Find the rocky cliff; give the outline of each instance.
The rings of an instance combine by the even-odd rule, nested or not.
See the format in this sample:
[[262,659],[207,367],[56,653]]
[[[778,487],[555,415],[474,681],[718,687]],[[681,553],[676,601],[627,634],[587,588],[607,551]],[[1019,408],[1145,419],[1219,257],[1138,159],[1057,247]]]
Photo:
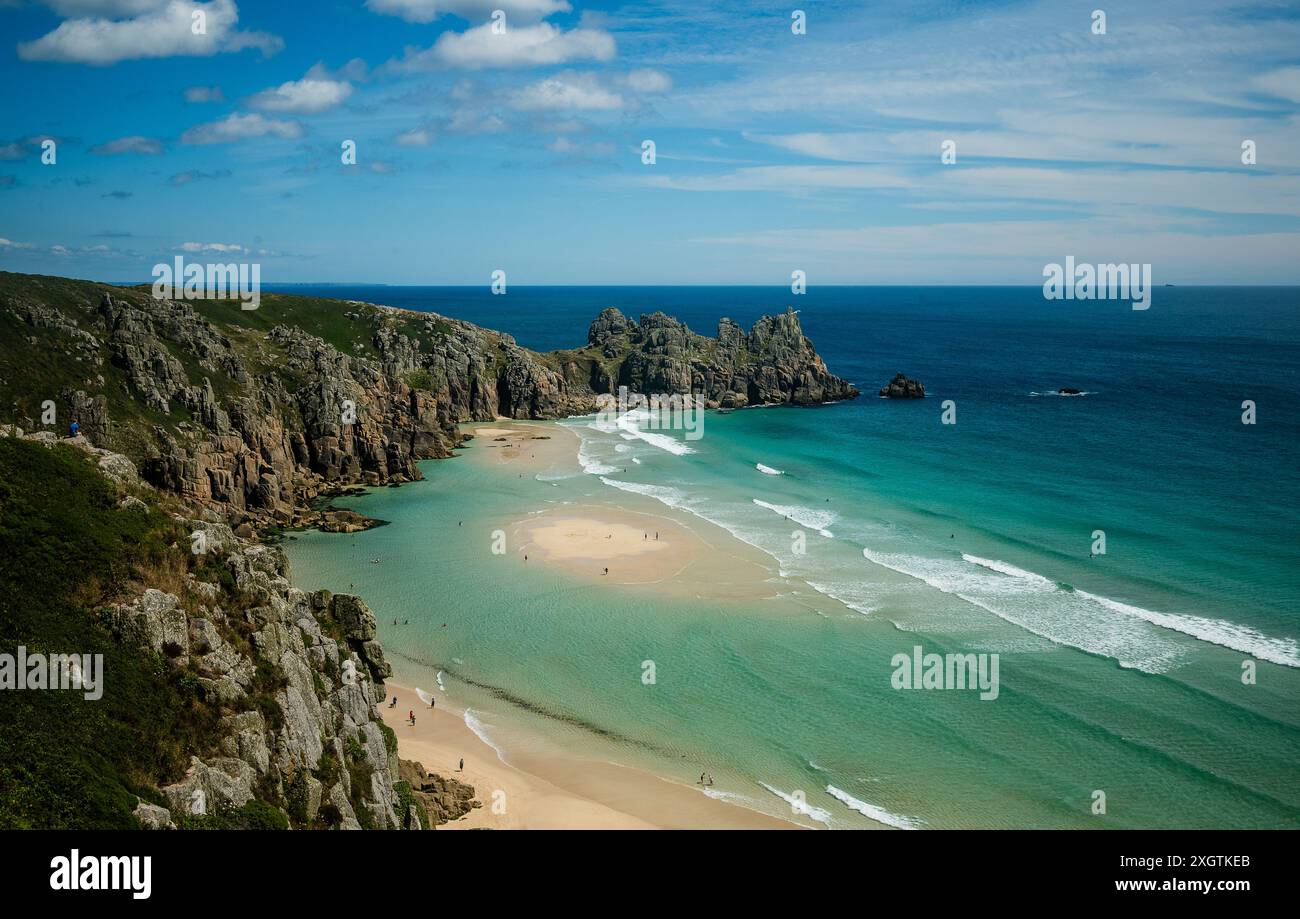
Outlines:
[[131,818],[146,828],[417,828],[428,822],[398,766],[395,735],[376,714],[390,669],[376,640],[376,617],[360,598],[291,587],[281,550],[238,537],[214,508],[192,516],[188,504],[139,480],[131,460],[76,439],[0,428],[0,547],[16,566],[5,574],[0,604],[0,645],[59,651],[94,649],[108,657],[100,700],[82,703],[75,694],[25,693],[10,699],[4,715],[0,826],[121,826]]
[[696,394],[712,408],[768,404],[808,405],[856,397],[857,389],[829,372],[792,312],[760,319],[748,332],[725,318],[713,339],[658,311],[633,321],[611,307],[596,317],[581,348],[542,354],[520,347],[510,336],[442,316],[345,301],[267,294],[257,311],[241,311],[233,301],[154,301],[148,292],[56,278],[0,273],[0,419],[31,429],[63,430],[74,417],[89,440],[134,458],[149,482],[221,511],[232,526],[300,526],[322,522],[315,498],[345,486],[399,483],[419,478],[418,460],[448,456],[461,439],[458,423],[504,417],[538,419],[592,413],[601,393]]

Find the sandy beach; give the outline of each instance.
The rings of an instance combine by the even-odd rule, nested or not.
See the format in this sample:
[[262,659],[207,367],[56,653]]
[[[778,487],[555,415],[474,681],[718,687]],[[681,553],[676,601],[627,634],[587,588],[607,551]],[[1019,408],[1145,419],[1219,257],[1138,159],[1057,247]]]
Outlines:
[[[422,763],[427,770],[472,785],[482,806],[439,829],[798,829],[798,825],[707,797],[701,790],[663,779],[649,773],[604,762],[553,758],[518,766],[502,761],[496,750],[468,728],[463,714],[439,698],[434,710],[420,701],[413,689],[390,682],[385,684],[389,695],[397,697],[397,706],[379,705],[379,711],[398,736],[398,756]],[[406,715],[414,710],[417,724],[410,726]]]
[[[381,714],[398,735],[399,757],[420,762],[430,771],[472,785],[482,806],[442,828],[549,829],[630,829],[675,828],[792,829],[799,825],[708,796],[703,789],[633,768],[564,751],[549,738],[503,738],[500,752],[467,725],[465,713],[438,691],[434,710],[419,700],[412,686],[390,681],[385,685],[397,706],[380,705]],[[645,509],[602,504],[555,507],[516,521],[509,529],[510,554],[516,564],[551,566],[611,588],[755,599],[775,594],[771,570],[759,563],[758,553],[721,531],[680,521],[630,496]],[[464,428],[475,436],[464,446],[468,458],[527,480],[549,472],[561,476],[581,473],[575,458],[578,437],[562,426],[500,420]],[[413,727],[406,717],[412,710],[417,718]]]

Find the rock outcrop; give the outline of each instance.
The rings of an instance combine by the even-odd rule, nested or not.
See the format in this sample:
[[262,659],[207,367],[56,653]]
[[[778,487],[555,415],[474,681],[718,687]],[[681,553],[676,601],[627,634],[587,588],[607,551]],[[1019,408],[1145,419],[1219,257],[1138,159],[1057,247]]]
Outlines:
[[880,390],[879,395],[884,398],[899,399],[917,399],[926,397],[924,386],[920,381],[907,378],[902,372],[898,372],[890,382]]
[[474,809],[483,806],[475,798],[475,791],[473,787],[453,779],[427,773],[423,765],[415,761],[399,760],[400,778],[409,784],[415,801],[425,809],[431,823],[438,825],[458,819]]

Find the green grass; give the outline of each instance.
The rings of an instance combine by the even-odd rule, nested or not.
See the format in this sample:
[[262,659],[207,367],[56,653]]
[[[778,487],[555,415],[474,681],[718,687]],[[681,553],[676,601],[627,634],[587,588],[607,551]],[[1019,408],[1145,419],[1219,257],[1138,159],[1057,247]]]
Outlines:
[[21,644],[31,652],[104,654],[104,697],[94,702],[71,690],[5,690],[0,710],[0,827],[81,828],[131,828],[138,796],[161,804],[155,787],[180,779],[192,753],[205,754],[216,738],[217,712],[200,701],[194,684],[150,651],[121,645],[95,614],[143,576],[173,564],[171,542],[185,534],[157,507],[147,515],[117,509],[118,493],[81,451],[65,445],[51,449],[10,438],[0,438],[0,593],[0,652],[13,654]]

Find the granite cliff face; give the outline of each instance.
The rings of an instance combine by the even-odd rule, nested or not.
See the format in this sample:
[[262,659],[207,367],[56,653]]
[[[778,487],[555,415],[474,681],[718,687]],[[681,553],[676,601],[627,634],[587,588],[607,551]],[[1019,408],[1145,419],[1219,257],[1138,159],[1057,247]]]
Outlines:
[[[154,547],[145,554],[117,559],[113,582],[99,582],[105,600],[90,603],[75,621],[84,642],[99,631],[138,656],[115,658],[118,667],[104,687],[109,711],[131,708],[113,695],[132,693],[139,672],[154,673],[178,691],[183,708],[175,717],[198,725],[184,751],[189,760],[158,768],[155,786],[134,806],[135,821],[148,829],[258,827],[413,829],[430,822],[400,772],[395,735],[380,720],[374,707],[385,699],[384,681],[392,672],[377,641],[375,614],[357,597],[296,589],[288,580],[286,559],[280,549],[240,538],[213,508],[188,517],[186,503],[141,481],[130,459],[89,444],[87,440],[0,426],[0,436],[38,445],[54,453],[88,453],[93,463],[82,475],[107,478],[113,503],[71,508],[77,520],[125,515],[134,519],[133,529]],[[95,719],[97,712],[73,706],[65,717]],[[83,481],[68,500],[75,502],[93,490]],[[41,635],[19,633],[18,641],[41,646]],[[39,504],[28,513],[58,513],[61,509]],[[50,769],[44,755],[28,769]],[[57,764],[60,750],[46,751]],[[41,458],[28,454],[29,466]]]
[[[712,408],[768,404],[810,405],[858,396],[856,388],[831,374],[803,332],[794,311],[761,319],[747,332],[727,318],[720,321],[716,338],[705,338],[660,311],[632,320],[611,307],[592,322],[585,347],[543,354],[520,347],[510,336],[440,316],[360,303],[266,295],[259,310],[243,312],[231,301],[154,301],[147,292],[54,278],[0,274],[0,420],[61,431],[75,417],[89,440],[135,458],[147,481],[222,512],[230,524],[301,526],[322,523],[315,498],[347,486],[396,484],[420,478],[417,461],[448,456],[461,439],[457,424],[496,418],[543,419],[595,412],[597,395],[627,389],[642,394],[696,394]],[[38,360],[53,372],[32,377],[26,372]],[[56,408],[54,422],[44,420],[47,401]]]

